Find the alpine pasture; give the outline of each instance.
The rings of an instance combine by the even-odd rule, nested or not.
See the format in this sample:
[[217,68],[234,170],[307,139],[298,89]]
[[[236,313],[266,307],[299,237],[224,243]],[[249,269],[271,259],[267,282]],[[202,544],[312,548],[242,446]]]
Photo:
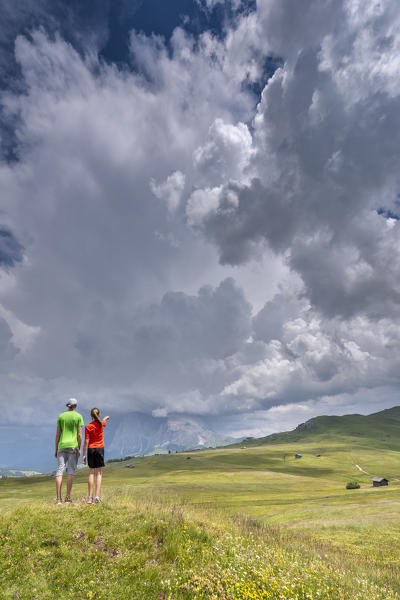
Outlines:
[[[82,468],[74,479],[73,505],[54,506],[54,479],[48,475],[25,478],[9,478],[0,480],[0,598],[37,599],[170,599],[293,599],[400,599],[400,408],[367,417],[354,416],[317,418],[309,427],[224,448],[138,458],[108,463],[104,476],[103,504],[96,506],[85,505],[87,470]],[[389,479],[389,487],[373,488],[372,476],[383,476]],[[346,490],[348,480],[359,481],[360,489]]]

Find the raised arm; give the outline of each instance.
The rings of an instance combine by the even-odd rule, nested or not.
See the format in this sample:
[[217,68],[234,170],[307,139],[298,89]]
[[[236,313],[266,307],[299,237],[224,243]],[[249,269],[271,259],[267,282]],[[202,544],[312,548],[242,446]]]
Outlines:
[[60,426],[57,426],[55,441],[55,457],[57,457],[57,453],[59,440],[60,439],[61,431]]

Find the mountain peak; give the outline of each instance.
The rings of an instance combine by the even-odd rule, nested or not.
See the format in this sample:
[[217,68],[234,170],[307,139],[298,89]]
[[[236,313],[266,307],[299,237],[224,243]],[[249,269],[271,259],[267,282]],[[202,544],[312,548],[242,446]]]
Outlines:
[[223,436],[216,433],[209,427],[205,420],[197,416],[181,414],[171,415],[167,417],[153,417],[149,415],[138,413],[129,413],[118,426],[115,432],[108,451],[109,456],[120,457],[131,455],[146,455],[158,452],[176,451],[225,445],[235,442],[234,438]]

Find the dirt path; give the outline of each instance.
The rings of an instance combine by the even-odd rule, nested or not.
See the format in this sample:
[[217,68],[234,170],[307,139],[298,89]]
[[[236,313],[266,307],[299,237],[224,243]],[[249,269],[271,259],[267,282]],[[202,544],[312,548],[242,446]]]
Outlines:
[[369,475],[371,474],[367,472],[363,469],[357,464],[354,465],[360,470],[358,471],[360,471],[365,474]]

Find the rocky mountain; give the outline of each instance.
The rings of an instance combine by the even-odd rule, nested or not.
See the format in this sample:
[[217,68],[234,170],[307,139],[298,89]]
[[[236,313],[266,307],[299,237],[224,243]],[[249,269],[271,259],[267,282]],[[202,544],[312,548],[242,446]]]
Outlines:
[[176,451],[225,445],[238,441],[233,438],[220,435],[211,430],[202,418],[183,415],[176,415],[160,418],[138,413],[130,413],[119,423],[113,433],[111,442],[107,444],[107,458],[115,458],[133,455],[146,455],[161,452]]
[[0,478],[17,477],[26,477],[34,475],[38,475],[42,473],[36,471],[26,470],[4,469],[0,469]]

